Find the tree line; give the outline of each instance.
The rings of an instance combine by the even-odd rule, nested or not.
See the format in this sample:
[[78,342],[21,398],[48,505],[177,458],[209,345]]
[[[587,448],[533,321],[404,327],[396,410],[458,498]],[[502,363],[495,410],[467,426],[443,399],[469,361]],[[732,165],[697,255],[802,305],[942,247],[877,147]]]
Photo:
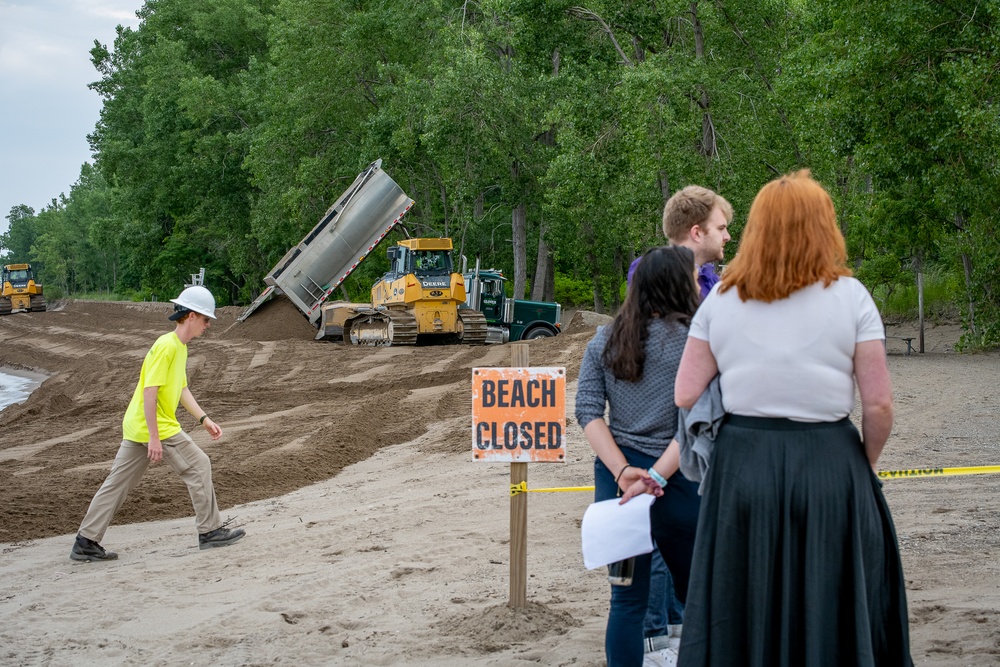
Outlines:
[[[137,29],[119,27],[112,46],[95,43],[91,56],[104,108],[89,140],[94,156],[71,189],[38,213],[24,205],[12,208],[0,246],[11,261],[33,261],[46,284],[68,294],[102,291],[135,298],[170,293],[201,266],[221,303],[248,303],[263,286],[261,277],[309,230],[364,166],[376,159],[417,203],[404,221],[411,236],[450,236],[458,253],[509,273],[516,296],[568,300],[607,313],[618,307],[627,264],[651,245],[664,243],[658,224],[663,203],[674,191],[693,182],[713,188],[734,204],[736,240],[756,190],[780,174],[808,167],[834,196],[854,271],[872,289],[892,290],[929,266],[960,275],[959,301],[970,345],[1000,344],[1000,244],[990,224],[1000,196],[997,158],[1000,51],[997,4],[956,0],[871,0],[641,0],[422,0],[146,0]],[[387,266],[375,253],[346,284],[351,297],[361,297]]]

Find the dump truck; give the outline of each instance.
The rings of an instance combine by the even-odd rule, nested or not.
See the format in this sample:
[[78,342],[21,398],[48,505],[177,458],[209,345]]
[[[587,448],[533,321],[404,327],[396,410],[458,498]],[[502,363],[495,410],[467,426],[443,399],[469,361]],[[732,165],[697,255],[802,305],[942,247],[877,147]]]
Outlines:
[[4,265],[0,274],[0,315],[6,315],[17,312],[44,312],[46,308],[42,285],[36,281],[31,265],[26,263]]
[[400,221],[414,203],[381,168],[381,159],[367,167],[325,213],[318,223],[297,245],[290,249],[264,277],[265,289],[236,319],[243,321],[274,294],[284,294],[314,326],[318,326],[322,305],[379,243]]
[[[325,213],[317,225],[273,267],[263,280],[267,287],[238,318],[241,322],[273,294],[284,294],[318,330],[316,340],[338,340],[357,345],[411,345],[430,342],[478,344],[511,340],[510,324],[502,321],[504,314],[511,315],[516,309],[499,310],[495,319],[487,318],[468,295],[468,288],[478,286],[477,278],[456,271],[452,255],[453,244],[450,238],[408,238],[387,249],[390,270],[372,286],[369,303],[326,300],[402,219],[414,203],[381,168],[381,159],[370,164]],[[559,304],[547,304],[548,331],[558,332]],[[539,328],[517,328],[518,335]]]

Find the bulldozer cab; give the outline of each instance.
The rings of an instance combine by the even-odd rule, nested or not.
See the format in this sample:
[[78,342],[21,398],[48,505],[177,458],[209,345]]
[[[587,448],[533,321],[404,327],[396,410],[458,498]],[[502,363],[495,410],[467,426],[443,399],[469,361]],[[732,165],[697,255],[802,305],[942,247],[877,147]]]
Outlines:
[[418,250],[413,253],[414,257],[414,264],[415,272],[419,274],[432,275],[446,275],[452,273],[451,259],[450,252],[443,250]]
[[453,271],[451,252],[446,249],[415,249],[403,246],[393,246],[387,249],[387,256],[390,261],[390,270],[387,277],[397,277],[408,274],[415,274],[419,276],[450,275]]
[[17,288],[21,288],[26,287],[29,281],[33,279],[33,274],[30,267],[23,265],[12,265],[3,267],[3,275],[2,282],[10,282],[12,287]]

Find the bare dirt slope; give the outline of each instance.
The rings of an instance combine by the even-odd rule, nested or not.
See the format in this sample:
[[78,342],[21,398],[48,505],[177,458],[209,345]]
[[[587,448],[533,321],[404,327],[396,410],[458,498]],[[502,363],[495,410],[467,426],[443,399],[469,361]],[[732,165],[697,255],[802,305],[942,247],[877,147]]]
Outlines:
[[[134,388],[143,355],[156,336],[170,330],[169,304],[68,302],[49,312],[0,317],[0,366],[46,372],[50,378],[24,403],[0,411],[0,627],[0,662],[22,664],[339,664],[426,665],[601,664],[606,585],[600,572],[586,572],[580,562],[578,529],[588,494],[540,494],[531,497],[529,608],[513,615],[506,608],[506,471],[470,463],[469,403],[471,367],[508,365],[509,348],[460,346],[366,349],[312,341],[312,329],[289,303],[279,299],[269,303],[244,324],[234,324],[238,309],[225,309],[207,334],[190,345],[189,381],[196,398],[226,431],[222,440],[212,443],[187,415],[181,422],[211,456],[222,514],[239,514],[249,537],[219,554],[191,552],[191,508],[183,485],[165,465],[152,467],[116,518],[110,546],[124,552],[116,564],[76,565],[66,559],[71,537],[118,449],[121,416]],[[908,584],[913,652],[918,665],[995,665],[1000,657],[1000,474],[888,480],[884,487],[897,524]],[[897,405],[896,426],[883,458],[882,469],[1000,465],[1000,356],[953,354],[958,327],[944,325],[928,329],[925,355],[904,356],[901,341],[888,341]],[[565,366],[572,386],[595,320],[578,317],[562,336],[530,343],[531,364]],[[568,464],[532,467],[532,484],[560,486],[591,484],[591,456],[577,426],[570,425]],[[103,609],[98,616],[73,612],[77,598]],[[911,325],[890,326],[890,334],[915,335]]]
[[[189,345],[188,382],[199,403],[225,430],[224,440],[212,444],[190,416],[179,409],[181,423],[211,455],[218,497],[222,507],[273,497],[332,476],[383,447],[412,439],[437,421],[468,411],[472,366],[507,365],[510,354],[500,347],[437,346],[410,348],[363,348],[313,341],[315,330],[285,298],[272,299],[244,323],[236,322],[237,308],[224,308],[206,334]],[[169,303],[70,302],[58,310],[0,318],[0,366],[48,372],[52,376],[24,403],[0,411],[0,542],[73,532],[109,468],[121,438],[121,419],[136,383],[143,356],[156,337],[171,330]],[[182,483],[167,466],[152,467],[116,517],[116,524],[186,516],[191,506]],[[576,366],[587,332],[533,344],[533,363]],[[445,450],[465,450],[469,442],[467,432],[448,433]],[[424,397],[420,405],[402,409],[400,403],[415,390]]]

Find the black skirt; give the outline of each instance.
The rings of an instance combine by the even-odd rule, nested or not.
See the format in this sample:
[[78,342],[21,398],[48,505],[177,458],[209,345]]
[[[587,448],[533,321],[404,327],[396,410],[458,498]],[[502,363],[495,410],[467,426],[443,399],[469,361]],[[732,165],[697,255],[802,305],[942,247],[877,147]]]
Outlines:
[[678,666],[761,667],[911,665],[904,581],[894,526],[879,481],[867,461],[857,429],[846,419],[830,423],[804,423],[781,419],[729,416],[720,430],[705,483],[695,543]]

